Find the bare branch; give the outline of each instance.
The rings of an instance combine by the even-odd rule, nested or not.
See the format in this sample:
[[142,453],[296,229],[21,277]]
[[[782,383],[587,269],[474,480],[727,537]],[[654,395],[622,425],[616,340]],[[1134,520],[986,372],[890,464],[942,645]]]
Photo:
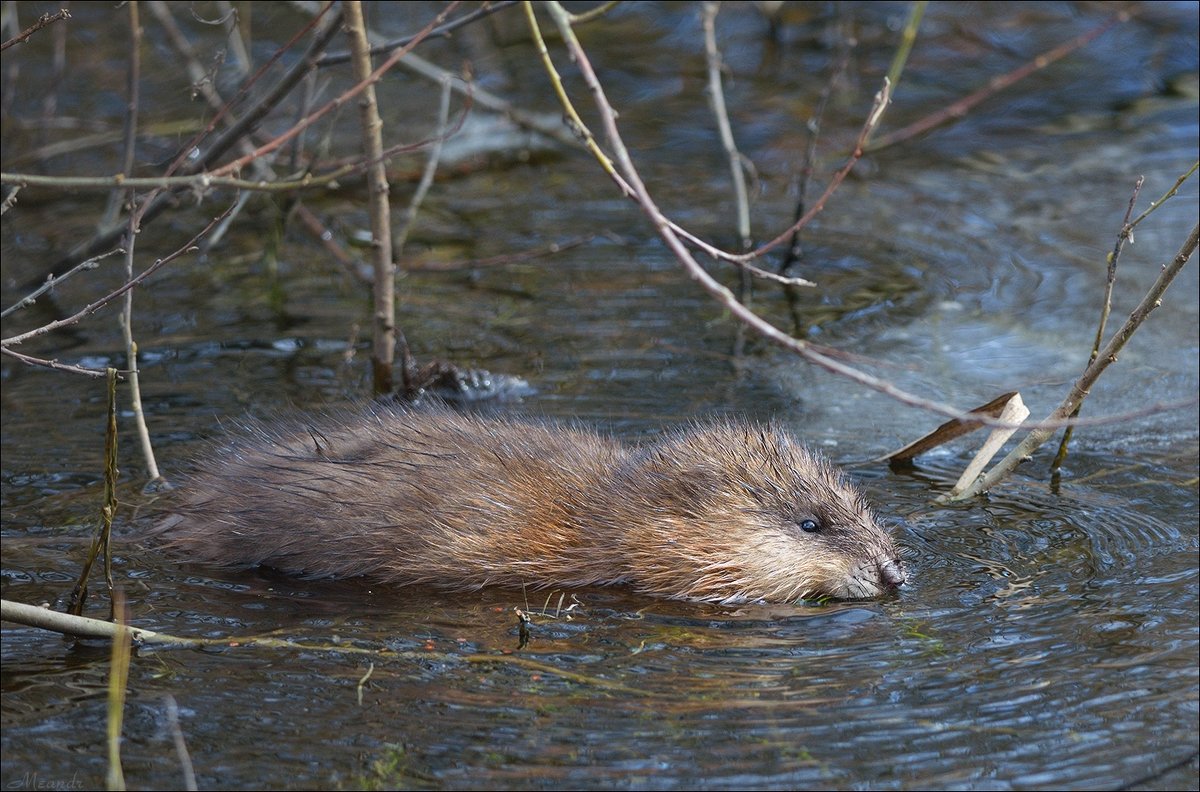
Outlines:
[[[426,33],[420,33],[385,42],[372,45],[369,52],[372,57],[389,53],[398,48],[404,47],[422,39],[448,37],[451,32],[472,23],[481,18],[515,5],[518,0],[499,0],[498,2],[486,3],[479,8],[456,19],[436,27]],[[322,68],[351,61],[354,55],[350,51],[340,53],[327,53],[318,60],[317,66]]]
[[1161,302],[1161,297],[1174,278],[1195,252],[1200,234],[1200,226],[1194,226],[1177,255],[1165,266],[1153,285],[1123,325],[1110,340],[1098,357],[1081,375],[1063,401],[1039,427],[1034,429],[1000,462],[961,493],[946,500],[953,501],[965,500],[988,490],[1005,477],[1022,461],[1027,458],[1053,434],[1053,429],[1046,426],[1048,422],[1067,418],[1107,367],[1116,361],[1117,356],[1131,336]]
[[0,318],[6,317],[15,312],[34,304],[38,298],[78,272],[86,270],[95,269],[98,265],[99,261],[112,255],[125,252],[123,248],[118,248],[80,263],[64,274],[56,278],[52,276],[48,277],[45,283],[26,296],[0,313]]
[[374,308],[372,366],[374,395],[390,393],[393,387],[393,363],[396,345],[396,311],[394,293],[395,271],[391,231],[389,191],[385,164],[382,160],[382,125],[371,75],[371,60],[361,1],[349,0],[344,6],[347,22],[347,31],[353,56],[352,64],[354,77],[363,85],[360,111],[363,151],[366,159],[376,161],[367,174],[370,224],[372,233],[371,254],[374,275],[373,282]]
[[28,365],[100,378],[106,376],[106,369],[95,369],[60,363],[56,360],[51,360],[25,355],[7,347],[0,346],[0,354],[8,355]]
[[7,348],[46,334],[62,327],[74,324],[108,304],[139,284],[167,264],[183,255],[196,249],[194,245],[233,210],[233,204],[224,212],[215,218],[187,243],[166,257],[158,260],[141,273],[110,293],[88,305],[72,316],[60,319],[19,335],[0,340],[0,348]]
[[72,18],[68,9],[62,9],[54,14],[46,13],[42,14],[34,24],[14,37],[0,44],[0,51],[3,51],[17,44],[24,43],[35,33],[53,23],[57,21]]
[[1136,7],[1122,10],[1097,27],[1055,47],[1009,73],[992,79],[986,86],[943,109],[905,127],[889,134],[869,145],[867,150],[874,152],[924,134],[944,124],[961,118],[978,104],[1022,79],[1068,55],[1094,40],[1115,25],[1130,20],[1137,11]]

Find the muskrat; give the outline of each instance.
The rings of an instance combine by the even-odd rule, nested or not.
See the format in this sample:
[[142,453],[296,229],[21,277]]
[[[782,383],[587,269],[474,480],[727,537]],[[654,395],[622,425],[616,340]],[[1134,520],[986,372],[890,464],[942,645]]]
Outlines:
[[463,415],[444,408],[374,408],[362,415],[322,418],[283,430],[259,422],[208,459],[182,487],[171,516],[159,524],[169,543],[193,561],[226,566],[264,565],[303,576],[361,577],[386,584],[428,584],[461,591],[490,585],[548,587],[625,584],[642,593],[671,598],[728,603],[756,600],[787,601],[811,597],[872,598],[903,584],[906,574],[895,545],[878,523],[863,496],[836,468],[812,453],[776,424],[760,426],[737,420],[716,420],[669,433],[652,445],[636,449],[590,431],[553,424]]

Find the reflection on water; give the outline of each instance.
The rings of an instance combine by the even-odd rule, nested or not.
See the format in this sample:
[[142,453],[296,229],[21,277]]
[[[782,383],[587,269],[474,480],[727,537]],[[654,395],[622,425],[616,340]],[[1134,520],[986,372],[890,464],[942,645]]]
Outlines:
[[[515,608],[556,611],[559,593],[492,590],[462,595],[180,567],[153,550],[120,543],[115,568],[139,625],[184,636],[282,636],[336,651],[241,647],[199,652],[142,651],[131,669],[122,759],[131,785],[174,787],[180,777],[162,700],[172,694],[202,787],[544,787],[1197,788],[1197,420],[1190,409],[1080,431],[1058,492],[1050,493],[1041,453],[1004,489],[970,506],[931,506],[969,456],[969,449],[939,450],[902,475],[872,465],[854,471],[911,552],[912,581],[899,597],[875,603],[725,607],[647,600],[620,589],[584,590],[570,614],[535,619],[532,642],[519,652]],[[821,285],[804,299],[811,336],[887,364],[878,370],[904,387],[964,405],[1019,387],[1036,416],[1049,412],[1086,358],[1103,288],[1103,265],[1135,176],[1148,176],[1142,202],[1158,197],[1196,156],[1196,105],[1185,76],[1196,71],[1196,7],[1155,4],[1087,49],[976,109],[962,124],[871,159],[867,177],[846,183],[809,234],[804,274]],[[402,321],[416,352],[523,376],[539,390],[521,409],[589,421],[634,442],[699,413],[777,415],[835,459],[869,459],[939,422],[754,345],[748,360],[731,359],[731,323],[675,269],[634,211],[580,157],[440,181],[431,194],[413,242],[431,257],[489,256],[604,230],[613,232],[553,259],[467,272],[411,273],[399,281]],[[363,394],[369,306],[356,285],[303,236],[283,238],[271,267],[259,258],[266,216],[238,224],[205,266],[173,267],[139,296],[146,406],[164,467],[176,471],[222,418],[342,404]],[[93,384],[3,363],[3,596],[27,602],[49,602],[69,588],[100,498],[103,398]],[[679,221],[715,238],[732,237],[726,174],[705,101],[694,7],[628,8],[590,29],[588,40],[654,192]],[[108,650],[6,625],[3,643],[3,786],[102,781]],[[756,13],[727,4],[718,21],[731,70],[735,129],[759,172],[756,233],[783,226],[793,209],[787,186],[805,143],[797,133],[825,77],[838,24],[822,7],[794,4],[772,56]],[[889,118],[895,129],[1101,21],[1106,6],[932,5]],[[1088,403],[1091,414],[1118,413],[1197,392],[1197,268],[1190,265]],[[869,5],[844,10],[859,40],[844,100],[834,101],[822,139],[827,174],[858,127],[857,107],[887,67],[903,7]],[[67,244],[31,233],[53,212],[64,240],[85,236],[92,206],[26,205],[3,222],[4,305]],[[1196,220],[1196,182],[1141,231],[1123,259],[1113,316],[1123,318]],[[493,52],[473,43],[477,71],[536,109],[554,109],[524,45]],[[114,360],[120,334],[111,320],[27,351],[68,359]],[[140,463],[124,442],[122,501],[142,502]],[[352,194],[314,205],[347,223],[366,221]],[[783,327],[789,322],[783,297],[760,285],[755,306]],[[96,285],[79,281],[58,290],[57,305],[81,306]],[[94,108],[95,120],[120,128],[120,102]],[[101,154],[83,154],[70,167],[106,173]],[[395,80],[394,112],[414,99],[407,81]],[[6,116],[4,161],[20,147]],[[31,45],[20,55],[31,68],[50,52]],[[450,61],[465,37],[430,50]],[[397,36],[411,26],[380,12]],[[81,73],[64,95],[88,92]]]

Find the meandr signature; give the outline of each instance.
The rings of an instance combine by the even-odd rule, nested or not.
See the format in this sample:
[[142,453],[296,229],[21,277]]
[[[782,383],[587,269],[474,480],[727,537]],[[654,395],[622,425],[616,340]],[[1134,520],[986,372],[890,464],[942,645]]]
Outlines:
[[11,780],[5,785],[6,789],[19,790],[48,790],[52,792],[58,790],[80,790],[84,788],[84,784],[79,778],[77,772],[68,779],[47,778],[36,772],[31,773],[27,772]]

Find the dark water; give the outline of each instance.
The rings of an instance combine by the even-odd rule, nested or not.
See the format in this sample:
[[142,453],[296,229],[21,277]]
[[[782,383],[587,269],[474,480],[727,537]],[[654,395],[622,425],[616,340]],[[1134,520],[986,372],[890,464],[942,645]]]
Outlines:
[[[909,472],[866,464],[853,471],[911,552],[912,583],[884,602],[727,607],[649,600],[617,588],[547,593],[495,590],[455,595],[183,567],[151,549],[118,543],[115,573],[138,625],[182,636],[289,638],[310,648],[233,647],[200,651],[142,651],[131,666],[122,755],[130,787],[175,787],[180,779],[163,697],[173,695],[201,787],[1064,788],[1197,788],[1198,614],[1197,422],[1195,405],[1080,430],[1057,491],[1048,486],[1046,449],[989,497],[957,508],[931,505],[973,453],[968,444],[931,453]],[[1104,263],[1137,175],[1147,176],[1140,206],[1162,195],[1197,157],[1197,6],[1156,3],[1083,50],[983,104],[958,125],[867,159],[808,232],[803,274],[821,284],[800,303],[810,337],[879,362],[870,370],[922,395],[969,406],[1018,388],[1036,417],[1049,413],[1086,360],[1103,291]],[[941,422],[756,343],[735,361],[733,324],[676,268],[647,225],[584,157],[569,152],[437,182],[407,249],[422,261],[494,256],[603,233],[550,259],[443,273],[411,272],[399,281],[400,319],[416,352],[522,376],[538,390],[516,410],[588,422],[635,442],[694,416],[725,412],[781,419],[836,460],[870,459]],[[360,287],[293,223],[275,239],[279,206],[255,200],[208,259],[170,266],[136,297],[144,399],[160,462],[169,476],[229,417],[352,404],[366,392],[370,306]],[[814,190],[839,163],[889,62],[905,5],[788,6],[774,53],[758,12],[728,3],[718,19],[735,134],[756,168],[754,232],[765,237],[789,221],[806,120],[836,56],[840,24],[859,40],[825,122]],[[97,383],[3,360],[3,597],[29,603],[52,601],[69,589],[100,504],[104,397]],[[672,218],[732,247],[732,192],[706,101],[697,6],[629,6],[583,35],[651,189]],[[7,623],[3,635],[3,786],[102,785],[108,650]],[[899,128],[1103,21],[1112,6],[1064,4],[931,5],[882,133]],[[1197,269],[1193,261],[1093,393],[1087,415],[1117,414],[1195,397],[1198,388]],[[40,122],[53,41],[48,34],[4,55],[4,170],[58,173],[113,173],[118,143],[55,156],[28,152],[84,133]],[[56,114],[87,129],[120,132],[126,12],[82,5],[74,13]],[[26,189],[2,223],[4,307],[97,222],[103,198]],[[529,46],[495,47],[479,29],[421,50],[450,69],[469,57],[483,86],[533,110],[558,114]],[[1197,220],[1196,179],[1141,227],[1122,257],[1112,321],[1122,321]],[[88,365],[120,364],[120,333],[111,310],[21,351]],[[201,116],[153,23],[147,21],[146,121]],[[438,90],[400,71],[380,88],[389,132],[417,140],[432,127]],[[75,309],[122,280],[112,263],[4,322],[5,337]],[[146,262],[173,249],[223,206],[221,195],[156,221],[138,242]],[[363,192],[352,185],[307,201],[340,234],[366,226]],[[130,532],[146,475],[127,422],[121,450],[121,531]],[[289,5],[253,5],[257,61],[304,21]],[[412,32],[429,5],[372,19],[386,36]],[[782,327],[790,321],[783,296],[760,284],[754,306]],[[520,650],[513,607],[550,608]],[[177,137],[149,135],[138,155],[146,164],[167,157]],[[191,36],[215,53],[219,35],[174,7]],[[334,147],[354,153],[353,124],[343,123]],[[22,24],[47,9],[20,4]]]

